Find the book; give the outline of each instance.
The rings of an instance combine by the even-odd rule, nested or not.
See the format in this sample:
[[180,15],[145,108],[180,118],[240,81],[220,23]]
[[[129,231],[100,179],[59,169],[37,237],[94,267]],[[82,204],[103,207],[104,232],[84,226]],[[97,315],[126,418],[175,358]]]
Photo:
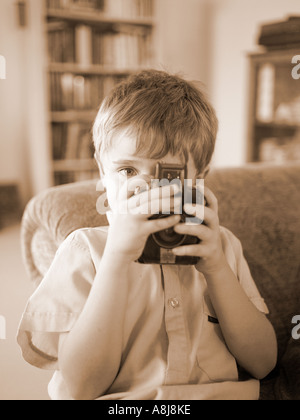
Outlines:
[[262,25],[261,28],[261,35],[264,36],[276,35],[284,33],[295,33],[299,32],[300,28],[300,16],[292,16],[287,19],[288,20],[274,22]]
[[66,73],[50,72],[49,78],[50,84],[50,94],[51,110],[52,112],[75,111],[87,111],[96,112],[105,96],[118,84],[124,79],[126,78],[126,75],[87,75],[83,76],[71,73]]
[[125,18],[148,17],[153,16],[153,0],[46,0],[46,6],[48,10],[67,10],[79,12],[99,12],[108,16]]
[[270,138],[266,138],[261,141],[259,149],[259,160],[265,162],[271,162],[280,164],[295,160],[300,160],[300,139],[298,135],[294,137]]
[[22,217],[22,208],[20,196],[19,186],[16,184],[10,184],[0,183],[0,229],[11,225],[17,222],[19,223]]
[[75,63],[83,69],[88,69],[93,65],[101,65],[111,67],[118,69],[130,68],[130,69],[144,66],[148,66],[151,61],[151,30],[145,27],[123,26],[121,30],[117,31],[112,29],[104,31],[100,27],[80,24],[81,25],[65,25],[51,25],[48,36],[48,49],[49,61],[53,63]]
[[56,63],[73,63],[76,61],[75,50],[75,27],[71,26],[64,22],[54,23],[48,24],[48,52],[49,62]]
[[63,160],[71,161],[83,159],[89,160],[94,158],[94,148],[92,136],[92,124],[88,124],[73,122],[75,123],[53,123],[51,128],[52,134],[52,157],[54,161],[65,161]]
[[67,132],[66,145],[65,156],[61,157],[64,159],[69,160],[75,160],[77,157],[77,150],[79,138],[80,128],[80,124],[78,123],[71,123],[69,124],[68,125]]
[[53,9],[58,9],[79,10],[102,10],[104,5],[104,0],[47,0],[46,2],[46,6],[48,10]]
[[83,67],[89,67],[92,63],[92,28],[87,25],[77,25],[75,28],[75,40],[76,52],[75,54],[76,58],[76,62]]
[[261,45],[273,47],[278,45],[278,46],[298,44],[300,43],[300,17],[292,16],[287,19],[287,20],[263,25],[260,32],[258,42]]
[[94,156],[95,151],[93,143],[92,135],[91,130],[86,127],[84,127],[80,133],[79,138],[77,150],[77,154],[76,158],[79,159],[92,159]]
[[256,114],[256,119],[261,122],[265,122],[267,123],[272,121],[274,116],[274,97],[275,75],[275,69],[274,65],[270,64],[264,64],[259,68],[258,77],[257,97]]

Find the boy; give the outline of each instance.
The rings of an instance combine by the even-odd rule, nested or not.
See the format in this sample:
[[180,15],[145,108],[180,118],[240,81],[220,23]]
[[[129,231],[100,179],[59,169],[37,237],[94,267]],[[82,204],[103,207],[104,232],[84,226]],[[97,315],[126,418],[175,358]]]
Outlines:
[[[165,218],[151,219],[150,209],[157,208],[162,212],[167,210],[178,192],[175,187],[166,186],[134,195],[130,193],[138,179],[153,179],[157,163],[187,164],[189,180],[205,178],[214,148],[217,129],[217,121],[214,111],[202,93],[191,84],[178,77],[157,71],[144,71],[120,85],[103,102],[94,125],[94,139],[97,159],[110,208],[108,215],[110,228],[83,229],[74,233],[62,244],[46,277],[29,302],[21,323],[18,340],[23,349],[25,359],[36,366],[56,370],[48,389],[52,399],[163,399],[167,400],[204,399],[257,399],[259,395],[259,379],[267,375],[276,364],[276,338],[272,327],[265,316],[267,309],[252,279],[239,242],[231,232],[219,226],[217,200],[209,189],[205,188],[204,224],[180,224],[180,215],[171,215]],[[201,257],[195,266],[140,264],[136,262],[142,253],[149,235],[173,227],[177,233],[191,235],[199,239],[199,244],[177,247],[172,252],[176,255]],[[199,203],[194,206],[186,204],[185,211],[191,215],[204,210]],[[248,380],[239,382],[237,364],[249,374]]]

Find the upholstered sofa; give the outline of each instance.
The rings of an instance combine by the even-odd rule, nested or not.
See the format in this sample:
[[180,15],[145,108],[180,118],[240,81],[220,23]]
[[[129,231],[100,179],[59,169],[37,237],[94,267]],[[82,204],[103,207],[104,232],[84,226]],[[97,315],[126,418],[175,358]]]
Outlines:
[[[291,400],[300,399],[300,341],[293,338],[291,333],[293,328],[292,319],[295,315],[300,315],[300,162],[285,166],[253,164],[241,168],[221,169],[213,169],[205,182],[214,191],[219,201],[219,212],[221,224],[233,231],[240,239],[254,279],[270,310],[269,317],[275,328],[278,340],[278,366],[268,377],[261,381],[261,400]],[[43,192],[29,202],[25,211],[22,224],[22,245],[24,260],[31,280],[38,286],[50,264],[60,243],[74,230],[84,227],[91,227],[107,224],[106,217],[98,214],[96,210],[96,201],[100,194],[96,189],[96,181],[88,181],[53,188]]]

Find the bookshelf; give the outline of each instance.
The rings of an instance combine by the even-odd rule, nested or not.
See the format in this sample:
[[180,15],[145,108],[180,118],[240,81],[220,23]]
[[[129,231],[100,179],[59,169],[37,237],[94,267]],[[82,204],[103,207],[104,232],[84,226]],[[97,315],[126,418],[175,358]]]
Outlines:
[[45,24],[47,43],[48,116],[50,132],[51,164],[54,185],[58,185],[98,177],[98,170],[94,157],[91,129],[100,103],[113,87],[131,74],[148,67],[154,62],[153,34],[155,25],[154,12],[154,0],[45,0]]
[[300,81],[292,77],[292,71],[295,66],[292,62],[293,57],[299,54],[299,50],[295,49],[267,51],[257,54],[250,54],[251,80],[250,86],[251,92],[251,99],[249,123],[248,161],[254,161],[273,162],[284,164],[293,160],[300,160]]
[[300,43],[300,16],[291,16],[284,21],[267,23],[261,27],[258,42],[262,49],[260,53],[250,54],[250,105],[249,126],[248,161],[276,162],[282,165],[294,160],[300,160],[300,77],[297,71],[296,65],[300,59],[299,53]]

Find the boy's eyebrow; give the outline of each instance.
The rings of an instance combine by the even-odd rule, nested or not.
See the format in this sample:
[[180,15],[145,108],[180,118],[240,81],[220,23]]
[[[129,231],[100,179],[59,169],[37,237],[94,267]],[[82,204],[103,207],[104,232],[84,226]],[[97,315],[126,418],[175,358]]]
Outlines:
[[137,159],[126,160],[128,159],[122,159],[111,162],[114,164],[130,164],[135,163],[141,159],[135,158]]
[[[128,165],[133,164],[139,162],[140,162],[141,158],[137,157],[134,157],[130,159],[121,159],[113,161],[112,162],[113,164],[120,165],[120,164],[124,165]],[[158,162],[162,164],[164,164],[167,162],[163,159],[159,159]]]

